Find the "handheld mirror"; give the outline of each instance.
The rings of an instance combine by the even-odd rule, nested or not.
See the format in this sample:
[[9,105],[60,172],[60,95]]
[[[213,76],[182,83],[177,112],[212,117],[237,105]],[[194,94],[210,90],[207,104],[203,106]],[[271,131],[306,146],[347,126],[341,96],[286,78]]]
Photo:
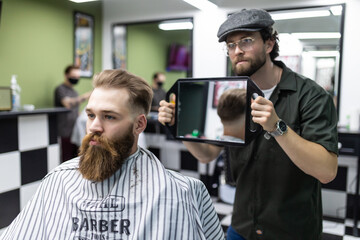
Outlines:
[[175,139],[185,141],[189,141],[210,143],[218,145],[234,145],[239,146],[248,144],[252,139],[262,132],[262,127],[252,121],[250,105],[251,105],[251,99],[255,99],[258,96],[264,96],[263,92],[256,85],[249,77],[240,76],[236,77],[212,78],[188,78],[178,79],[168,92],[166,97],[167,101],[173,101],[175,98],[175,122],[173,126],[167,125],[167,127]]

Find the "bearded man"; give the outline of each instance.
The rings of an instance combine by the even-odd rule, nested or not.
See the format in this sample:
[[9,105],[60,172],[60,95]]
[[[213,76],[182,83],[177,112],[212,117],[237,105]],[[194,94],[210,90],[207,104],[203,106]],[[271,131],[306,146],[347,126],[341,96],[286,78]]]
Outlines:
[[[337,116],[332,97],[314,81],[292,71],[283,62],[275,60],[279,54],[278,35],[273,26],[275,22],[269,13],[262,9],[244,9],[230,15],[220,26],[217,34],[219,42],[225,42],[224,47],[231,62],[233,71],[239,76],[249,76],[263,92],[265,97],[258,96],[251,104],[251,116],[253,121],[261,125],[264,131],[245,147],[228,147],[231,174],[236,183],[236,190],[231,223],[227,231],[227,240],[277,239],[306,240],[322,240],[322,214],[321,183],[329,183],[336,177],[338,164]],[[222,148],[210,144],[184,142],[185,146],[200,162],[207,163],[217,158]],[[161,100],[158,121],[173,124],[175,104]]]
[[37,239],[155,239],[224,239],[224,235],[209,195],[204,185],[200,181],[166,169],[152,153],[138,146],[139,135],[145,128],[147,123],[146,116],[149,112],[152,98],[152,90],[145,80],[123,70],[106,70],[95,76],[93,83],[94,89],[90,97],[86,110],[88,116],[87,133],[83,140],[79,156],[60,165],[45,176],[34,197],[5,231],[1,239]]

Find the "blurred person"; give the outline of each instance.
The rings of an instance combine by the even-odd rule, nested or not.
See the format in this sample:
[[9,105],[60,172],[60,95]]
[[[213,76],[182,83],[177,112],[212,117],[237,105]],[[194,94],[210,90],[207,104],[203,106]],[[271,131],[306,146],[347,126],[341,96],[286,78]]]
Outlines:
[[151,86],[144,80],[126,71],[118,69],[104,71],[94,77],[93,84],[94,88],[86,108],[87,119],[87,134],[83,140],[79,156],[60,165],[45,176],[33,198],[5,231],[1,238],[2,240],[19,239],[25,240],[66,239],[151,239],[155,240],[162,239],[208,239],[215,240],[225,238],[210,197],[204,185],[201,181],[164,168],[154,154],[138,146],[139,135],[146,127],[147,121],[146,116],[150,110],[152,95]]
[[152,83],[153,97],[151,107],[151,111],[158,111],[160,101],[165,99],[166,97],[166,93],[164,89],[163,88],[163,84],[165,83],[166,79],[166,77],[164,73],[160,72],[156,72],[153,76]]
[[[283,63],[274,59],[279,55],[278,34],[273,28],[274,21],[269,13],[261,9],[244,9],[230,15],[219,28],[217,36],[219,42],[225,42],[225,50],[231,62],[234,72],[239,76],[249,76],[264,93],[265,97],[258,96],[251,104],[251,110],[252,120],[262,126],[263,132],[244,147],[227,147],[229,154],[231,173],[236,183],[236,190],[231,223],[227,231],[227,238],[244,240],[261,239],[281,239],[318,240],[322,239],[322,213],[321,184],[329,183],[336,177],[338,164],[337,114],[331,96],[320,86],[314,81],[294,72]],[[183,142],[187,148],[200,162],[207,163],[217,158],[222,148],[214,145]],[[173,124],[175,104],[161,100],[159,111],[159,122]]]
[[54,96],[55,107],[64,107],[70,110],[70,111],[66,113],[58,114],[57,121],[57,128],[58,134],[61,138],[61,158],[62,162],[63,162],[77,156],[78,150],[77,146],[71,142],[71,137],[73,128],[77,118],[79,115],[79,105],[90,97],[90,92],[84,94],[79,96],[77,92],[74,87],[78,82],[80,78],[80,68],[74,65],[70,65],[65,68],[64,73],[64,82],[55,89]]

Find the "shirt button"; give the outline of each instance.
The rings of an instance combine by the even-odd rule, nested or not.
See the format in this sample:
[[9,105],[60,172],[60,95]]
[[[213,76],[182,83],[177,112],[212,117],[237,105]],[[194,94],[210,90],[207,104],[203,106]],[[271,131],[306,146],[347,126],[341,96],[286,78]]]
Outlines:
[[258,229],[256,230],[256,234],[261,235],[262,235],[263,231],[262,233],[262,230]]

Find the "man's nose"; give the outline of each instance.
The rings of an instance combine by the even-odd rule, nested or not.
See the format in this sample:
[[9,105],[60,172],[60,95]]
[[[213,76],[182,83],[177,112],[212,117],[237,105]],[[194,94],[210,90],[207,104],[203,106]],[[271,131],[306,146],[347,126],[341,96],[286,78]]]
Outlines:
[[240,48],[240,46],[238,42],[236,45],[235,51],[235,55],[242,54],[245,52]]
[[93,119],[89,124],[89,132],[92,133],[97,133],[95,132],[102,133],[103,131],[103,127],[100,119],[96,117],[96,118]]

